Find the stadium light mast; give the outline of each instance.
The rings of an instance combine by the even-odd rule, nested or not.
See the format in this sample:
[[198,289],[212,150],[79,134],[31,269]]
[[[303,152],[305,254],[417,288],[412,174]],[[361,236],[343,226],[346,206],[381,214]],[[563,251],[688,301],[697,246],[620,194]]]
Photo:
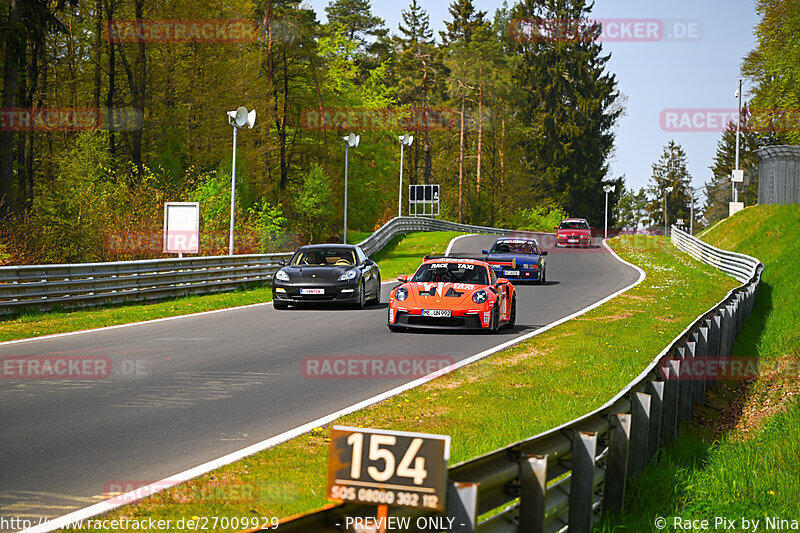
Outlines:
[[350,135],[342,137],[346,152],[345,162],[344,201],[344,218],[343,223],[344,227],[343,238],[343,243],[347,245],[347,220],[348,198],[348,164],[349,148],[356,148],[360,141],[360,136],[353,133],[349,134]]
[[667,209],[667,195],[674,189],[673,185],[668,187],[665,187],[664,192],[664,219],[665,217],[664,225],[665,229],[664,236],[667,237],[668,233],[668,225],[667,218],[668,220]]
[[240,106],[237,110],[227,112],[228,121],[233,127],[233,144],[232,167],[231,190],[230,218],[229,241],[229,255],[234,255],[234,229],[235,207],[236,160],[237,134],[238,129],[246,125],[250,130],[253,127],[256,116],[256,111],[252,110],[248,112],[244,106]]
[[399,187],[398,210],[398,217],[402,217],[402,202],[403,180],[403,152],[405,146],[410,146],[413,142],[414,136],[406,134],[398,137],[401,146],[400,163],[400,174]]
[[605,193],[605,220],[604,235],[604,239],[607,239],[608,219],[608,194],[615,191],[615,185],[606,185],[602,188]]

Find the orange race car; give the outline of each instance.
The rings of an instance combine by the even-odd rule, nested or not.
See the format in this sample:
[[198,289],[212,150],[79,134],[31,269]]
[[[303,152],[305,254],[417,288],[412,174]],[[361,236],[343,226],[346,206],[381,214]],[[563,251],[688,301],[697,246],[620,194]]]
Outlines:
[[426,258],[411,279],[404,275],[397,278],[403,283],[390,292],[388,316],[388,327],[392,330],[411,328],[481,329],[488,331],[496,331],[502,327],[513,327],[516,320],[516,292],[514,286],[505,278],[497,278],[491,267],[482,260],[448,257]]

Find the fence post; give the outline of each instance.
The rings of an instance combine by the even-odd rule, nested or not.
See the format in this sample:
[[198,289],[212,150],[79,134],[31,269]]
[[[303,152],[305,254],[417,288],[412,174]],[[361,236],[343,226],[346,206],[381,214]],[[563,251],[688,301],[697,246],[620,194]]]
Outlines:
[[572,470],[570,484],[568,520],[570,533],[590,532],[592,527],[592,512],[594,488],[594,471],[596,459],[597,433],[574,431],[572,438]]
[[686,379],[687,375],[691,378],[691,374],[694,364],[692,351],[689,347],[686,341],[680,346],[674,349],[681,362],[680,372],[677,376],[678,384],[678,395],[679,399],[678,422],[681,423],[688,421],[691,417],[694,399],[694,382],[692,379]]
[[705,392],[708,386],[707,382],[708,378],[708,339],[709,329],[706,324],[708,321],[707,319],[702,321],[696,333],[692,334],[695,344],[696,351],[695,356],[701,359],[697,362],[702,364],[702,378],[698,380],[695,386],[695,400],[699,405],[704,405],[705,396]]
[[679,399],[679,384],[678,377],[680,374],[681,362],[678,360],[669,360],[665,369],[667,374],[665,379],[663,417],[662,446],[670,443],[674,440],[678,423]]
[[631,475],[636,475],[645,469],[648,459],[647,449],[649,432],[651,404],[651,395],[646,393],[637,392],[631,396],[631,408],[632,420],[630,453],[629,470]]
[[650,409],[649,424],[647,442],[647,457],[646,462],[649,463],[661,447],[663,442],[662,423],[664,416],[664,407],[665,381],[649,381],[646,386],[646,393],[650,395]]
[[547,455],[531,455],[521,459],[522,476],[521,474],[519,531],[535,533],[540,533],[544,531],[547,474]]
[[479,483],[459,482],[449,482],[448,489],[446,507],[446,516],[454,518],[452,533],[474,533],[477,522],[478,494]]
[[621,413],[610,417],[610,436],[606,466],[606,475],[604,489],[603,506],[604,512],[618,512],[622,510],[628,469],[629,455],[629,447],[631,434],[632,414]]
[[[708,355],[711,359],[710,363],[714,366],[715,369],[718,368],[721,347],[722,317],[718,310],[710,319],[709,342],[709,346]],[[707,383],[708,387],[715,387],[717,379],[717,374],[713,373]]]

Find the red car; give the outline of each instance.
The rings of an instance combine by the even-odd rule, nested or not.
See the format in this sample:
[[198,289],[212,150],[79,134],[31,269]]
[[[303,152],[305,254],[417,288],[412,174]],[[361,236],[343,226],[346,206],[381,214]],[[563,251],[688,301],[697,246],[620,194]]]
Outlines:
[[450,257],[426,258],[411,279],[405,275],[397,277],[403,283],[390,292],[388,318],[388,327],[392,330],[412,328],[480,329],[487,331],[496,331],[502,327],[513,327],[516,319],[516,292],[514,287],[506,278],[497,278],[492,268],[485,262],[480,260]]
[[571,218],[567,219],[563,219],[560,224],[556,228],[556,246],[561,247],[576,246],[587,247],[591,246],[591,235],[592,229],[589,225],[586,219],[580,218]]

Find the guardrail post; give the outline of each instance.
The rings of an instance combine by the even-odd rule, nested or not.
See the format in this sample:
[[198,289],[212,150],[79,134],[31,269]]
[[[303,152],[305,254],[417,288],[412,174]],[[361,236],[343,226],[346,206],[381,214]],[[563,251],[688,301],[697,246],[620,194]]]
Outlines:
[[730,345],[731,315],[731,310],[726,304],[720,308],[721,322],[719,359],[727,359],[730,355]]
[[740,333],[744,325],[746,308],[746,295],[744,291],[737,292],[737,329],[736,336]]
[[592,514],[594,487],[594,472],[596,460],[597,433],[574,431],[572,438],[572,469],[570,485],[568,519],[570,533],[590,532],[592,527]]
[[681,358],[684,365],[681,369],[682,373],[679,377],[681,400],[681,413],[680,417],[683,422],[690,420],[692,412],[694,408],[695,394],[695,389],[699,389],[699,384],[696,380],[695,374],[696,372],[695,347],[695,343],[686,341],[678,350],[683,354]]
[[679,381],[681,361],[677,360],[669,360],[665,368],[666,374],[665,380],[663,417],[662,446],[670,443],[674,440],[678,423],[679,399]]
[[[691,334],[695,342],[695,357],[699,358],[698,363],[702,363],[702,377],[700,377],[695,385],[695,402],[704,406],[705,392],[708,387],[708,374],[709,376],[708,365],[709,361],[708,354],[708,341],[709,329],[706,324],[709,320],[703,320],[696,333]],[[700,364],[695,366],[699,368]]]
[[474,533],[477,523],[478,493],[479,483],[459,482],[450,482],[448,485],[448,490],[445,516],[454,518],[452,533]]
[[645,469],[648,459],[647,451],[650,421],[651,399],[651,395],[646,393],[636,392],[631,397],[631,406],[632,422],[630,451],[629,472],[633,477]]
[[610,418],[611,427],[608,453],[606,464],[606,475],[604,487],[603,508],[604,512],[617,512],[622,510],[628,468],[632,418],[631,414],[624,413],[615,415]]
[[521,458],[521,473],[519,531],[535,533],[540,533],[544,531],[547,473],[548,455],[533,455]]
[[665,381],[651,381],[647,383],[645,391],[650,395],[650,411],[647,444],[647,458],[646,462],[649,463],[661,447],[663,442],[662,423],[664,416],[664,405]]
[[[714,368],[718,368],[718,364],[720,357],[721,344],[722,326],[722,317],[718,310],[710,319],[709,342],[708,356],[711,358],[710,364],[714,365]],[[717,377],[717,373],[712,373],[707,383],[710,388],[716,385]]]

